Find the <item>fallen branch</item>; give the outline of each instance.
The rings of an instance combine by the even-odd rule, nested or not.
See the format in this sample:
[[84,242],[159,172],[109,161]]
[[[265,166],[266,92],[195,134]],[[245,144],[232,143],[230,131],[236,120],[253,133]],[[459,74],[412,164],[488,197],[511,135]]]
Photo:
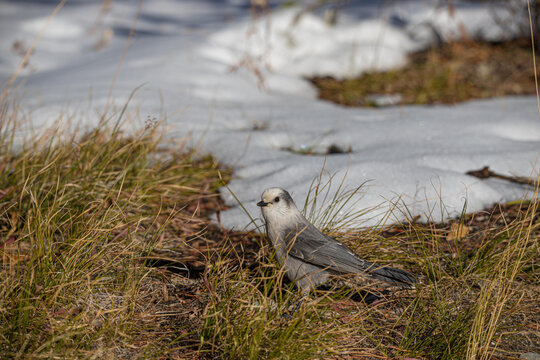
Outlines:
[[472,170],[465,173],[467,174],[481,179],[494,178],[502,179],[511,182],[525,185],[538,186],[538,182],[532,179],[524,177],[518,176],[508,176],[499,174],[494,172],[490,170],[488,166],[478,170]]

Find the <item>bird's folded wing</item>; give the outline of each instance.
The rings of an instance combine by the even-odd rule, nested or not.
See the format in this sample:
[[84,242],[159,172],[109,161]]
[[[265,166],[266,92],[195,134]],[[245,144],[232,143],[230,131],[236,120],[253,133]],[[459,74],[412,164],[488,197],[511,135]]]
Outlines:
[[378,265],[362,259],[346,246],[334,239],[322,233],[312,225],[303,225],[301,229],[292,229],[285,237],[289,255],[308,263],[340,273],[353,273],[357,274],[362,273],[368,274],[372,277],[392,284],[409,286],[413,285],[416,281],[415,277],[407,272],[399,269]]
[[368,271],[374,264],[360,258],[345,245],[322,233],[313,226],[307,225],[300,229],[292,229],[287,234],[285,238],[285,242],[288,246],[288,254],[305,262],[342,273],[356,273]]

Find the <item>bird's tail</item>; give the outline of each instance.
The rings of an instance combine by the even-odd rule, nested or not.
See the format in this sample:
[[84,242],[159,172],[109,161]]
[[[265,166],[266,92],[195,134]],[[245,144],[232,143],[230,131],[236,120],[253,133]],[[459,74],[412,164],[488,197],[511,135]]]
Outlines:
[[366,271],[370,276],[374,278],[396,286],[400,286],[404,287],[413,288],[415,287],[416,280],[414,276],[406,271],[389,267],[385,267],[373,264],[373,266]]

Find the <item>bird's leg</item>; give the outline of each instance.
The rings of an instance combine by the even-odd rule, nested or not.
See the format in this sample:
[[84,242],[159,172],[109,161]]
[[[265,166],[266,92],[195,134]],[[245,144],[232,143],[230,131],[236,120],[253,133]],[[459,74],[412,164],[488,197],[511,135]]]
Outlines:
[[293,311],[293,315],[297,310],[298,312],[298,310],[303,303],[307,295],[302,295],[302,296],[297,302],[295,307]]
[[297,301],[292,310],[288,313],[283,315],[282,317],[286,319],[288,319],[292,317],[300,308],[302,304],[303,304],[305,300],[307,295],[302,295],[298,301]]
[[291,317],[298,311],[306,299],[309,295],[310,289],[310,287],[302,287],[301,290],[301,295],[299,299],[294,306],[293,310],[289,313],[282,316],[287,319]]
[[311,281],[308,286],[301,283],[302,282],[297,282],[297,286],[301,289],[302,294],[299,300],[297,301],[293,314],[297,311],[298,311],[301,306],[308,296],[312,288],[312,286]]
[[297,301],[292,310],[287,312],[282,315],[282,318],[287,320],[291,318],[297,312],[304,301],[305,300],[305,296],[301,295],[303,296]]

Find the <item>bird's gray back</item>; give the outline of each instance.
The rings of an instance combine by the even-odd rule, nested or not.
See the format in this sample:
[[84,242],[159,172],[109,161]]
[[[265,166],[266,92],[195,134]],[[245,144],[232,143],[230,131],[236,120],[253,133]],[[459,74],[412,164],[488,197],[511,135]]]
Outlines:
[[321,268],[328,269],[338,273],[362,273],[371,268],[374,264],[362,259],[345,245],[329,236],[324,234],[306,220],[306,221],[294,227],[287,229],[285,240],[286,245],[289,250],[288,255]]

